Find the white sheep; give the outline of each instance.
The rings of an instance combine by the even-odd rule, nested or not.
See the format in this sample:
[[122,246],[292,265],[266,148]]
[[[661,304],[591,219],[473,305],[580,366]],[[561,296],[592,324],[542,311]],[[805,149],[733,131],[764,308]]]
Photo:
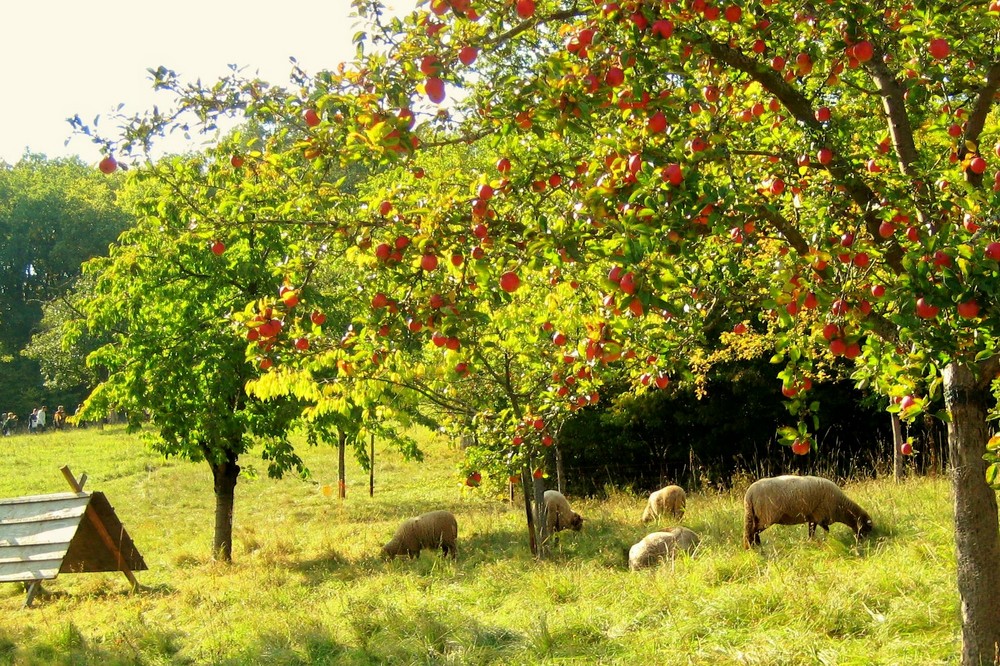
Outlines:
[[628,555],[629,569],[633,571],[652,566],[666,558],[673,559],[680,552],[692,553],[696,548],[700,540],[698,535],[691,530],[683,527],[675,527],[668,530],[651,533],[630,548]]
[[546,490],[543,497],[546,510],[546,523],[549,535],[565,529],[571,529],[578,532],[582,527],[584,520],[579,514],[572,510],[565,496],[554,490]]
[[640,520],[647,522],[657,519],[664,515],[670,515],[679,520],[683,518],[685,510],[686,500],[686,492],[678,485],[669,485],[650,494],[647,505]]
[[391,559],[398,555],[405,554],[412,558],[418,557],[421,549],[441,547],[444,556],[457,557],[457,542],[458,528],[456,518],[450,511],[438,510],[425,513],[419,516],[408,519],[399,526],[393,537],[382,549],[382,556],[386,559]]
[[744,544],[746,548],[760,544],[760,532],[774,524],[791,525],[808,523],[810,538],[814,537],[817,524],[828,531],[831,524],[840,522],[853,528],[857,537],[866,536],[872,529],[871,517],[860,506],[846,496],[835,483],[825,478],[810,476],[785,475],[777,477],[761,479],[751,484],[744,497],[745,518],[744,527]]

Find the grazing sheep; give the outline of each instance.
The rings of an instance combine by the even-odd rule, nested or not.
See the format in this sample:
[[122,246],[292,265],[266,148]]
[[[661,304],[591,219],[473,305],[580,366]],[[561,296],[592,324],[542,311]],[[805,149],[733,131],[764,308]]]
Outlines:
[[648,567],[653,566],[661,560],[667,558],[673,559],[680,552],[693,553],[699,542],[699,536],[691,530],[683,527],[675,527],[668,530],[651,533],[630,548],[628,555],[629,569],[633,571]]
[[565,529],[571,529],[578,532],[582,527],[584,520],[582,516],[572,510],[565,496],[554,490],[548,490],[543,493],[546,510],[548,534],[552,534]]
[[744,544],[746,548],[760,544],[760,532],[772,525],[778,524],[789,525],[808,523],[810,539],[814,536],[817,524],[828,531],[831,524],[839,522],[850,526],[859,538],[867,535],[872,529],[872,519],[860,506],[846,496],[835,483],[825,478],[810,476],[785,475],[757,480],[747,490],[744,500],[745,513]]
[[650,494],[647,505],[641,518],[644,523],[657,519],[663,515],[670,515],[679,520],[683,518],[686,502],[686,492],[678,485],[669,485]]
[[405,554],[412,558],[418,557],[421,549],[441,547],[443,556],[457,557],[457,540],[458,530],[456,518],[451,512],[444,510],[436,510],[408,519],[401,524],[390,541],[382,549],[382,558],[391,559],[400,554]]

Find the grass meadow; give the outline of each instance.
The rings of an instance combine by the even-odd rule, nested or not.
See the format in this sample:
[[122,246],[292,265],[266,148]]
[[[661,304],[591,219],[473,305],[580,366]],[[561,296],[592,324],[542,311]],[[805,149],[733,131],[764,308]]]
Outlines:
[[[528,551],[523,510],[483,491],[463,488],[455,468],[461,454],[427,433],[421,434],[426,461],[413,464],[377,446],[375,496],[369,498],[367,473],[349,464],[346,501],[323,493],[324,485],[336,485],[336,456],[333,448],[302,448],[312,479],[242,477],[237,487],[233,564],[218,564],[210,558],[214,504],[208,465],[163,459],[146,450],[141,440],[114,428],[0,438],[0,494],[2,498],[67,491],[59,466],[88,474],[87,489],[104,491],[146,560],[150,570],[136,573],[143,589],[134,594],[120,574],[64,574],[47,583],[32,608],[22,609],[25,593],[19,584],[0,584],[0,664],[681,664],[713,666],[781,664],[958,664],[960,628],[949,485],[945,478],[916,478],[897,485],[890,480],[851,483],[846,491],[873,515],[876,534],[859,545],[843,524],[810,542],[805,526],[775,527],[763,532],[761,550],[748,553],[741,545],[743,481],[730,492],[690,493],[685,524],[703,536],[697,554],[641,572],[627,571],[625,550],[652,529],[639,521],[645,498],[616,492],[604,499],[569,498],[587,520],[582,532],[562,534],[549,561],[535,562]],[[459,520],[459,557],[456,563],[425,551],[418,560],[380,561],[378,551],[402,519],[435,508],[450,508]]]

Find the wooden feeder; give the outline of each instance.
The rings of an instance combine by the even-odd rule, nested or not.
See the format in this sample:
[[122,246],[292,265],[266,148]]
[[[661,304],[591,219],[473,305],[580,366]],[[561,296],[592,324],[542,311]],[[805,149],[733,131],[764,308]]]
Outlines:
[[54,579],[59,573],[76,573],[122,571],[135,590],[139,586],[133,572],[148,568],[103,492],[83,492],[86,475],[78,482],[66,466],[60,468],[74,492],[32,496],[0,500],[0,582],[21,582],[27,587],[26,607],[30,606],[42,580]]

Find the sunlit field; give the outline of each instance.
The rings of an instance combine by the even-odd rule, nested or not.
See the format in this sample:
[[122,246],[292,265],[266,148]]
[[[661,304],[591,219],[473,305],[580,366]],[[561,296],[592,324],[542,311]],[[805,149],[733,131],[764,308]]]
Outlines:
[[[848,484],[846,491],[872,514],[877,532],[859,545],[843,524],[809,541],[805,526],[775,527],[764,532],[759,552],[742,548],[742,481],[732,493],[690,494],[684,523],[703,537],[697,553],[640,573],[626,570],[626,548],[653,529],[639,520],[645,499],[625,492],[602,499],[569,498],[587,520],[582,532],[561,534],[550,561],[535,562],[528,551],[523,508],[462,484],[456,469],[461,453],[428,433],[420,433],[427,460],[413,464],[378,446],[374,497],[369,497],[367,473],[350,464],[346,501],[323,491],[336,484],[336,455],[332,448],[302,448],[313,477],[269,480],[258,461],[258,474],[241,478],[237,488],[234,563],[221,565],[210,558],[214,509],[210,471],[206,464],[163,460],[117,427],[0,439],[0,498],[67,491],[59,466],[88,474],[87,489],[104,491],[150,567],[137,575],[143,589],[133,594],[122,574],[65,574],[47,583],[31,609],[22,609],[25,594],[20,584],[0,585],[0,663],[15,664],[748,664],[958,664],[960,624],[948,484],[944,477]],[[402,519],[436,508],[453,510],[459,521],[459,557],[454,563],[426,550],[419,559],[382,562],[377,553]]]

